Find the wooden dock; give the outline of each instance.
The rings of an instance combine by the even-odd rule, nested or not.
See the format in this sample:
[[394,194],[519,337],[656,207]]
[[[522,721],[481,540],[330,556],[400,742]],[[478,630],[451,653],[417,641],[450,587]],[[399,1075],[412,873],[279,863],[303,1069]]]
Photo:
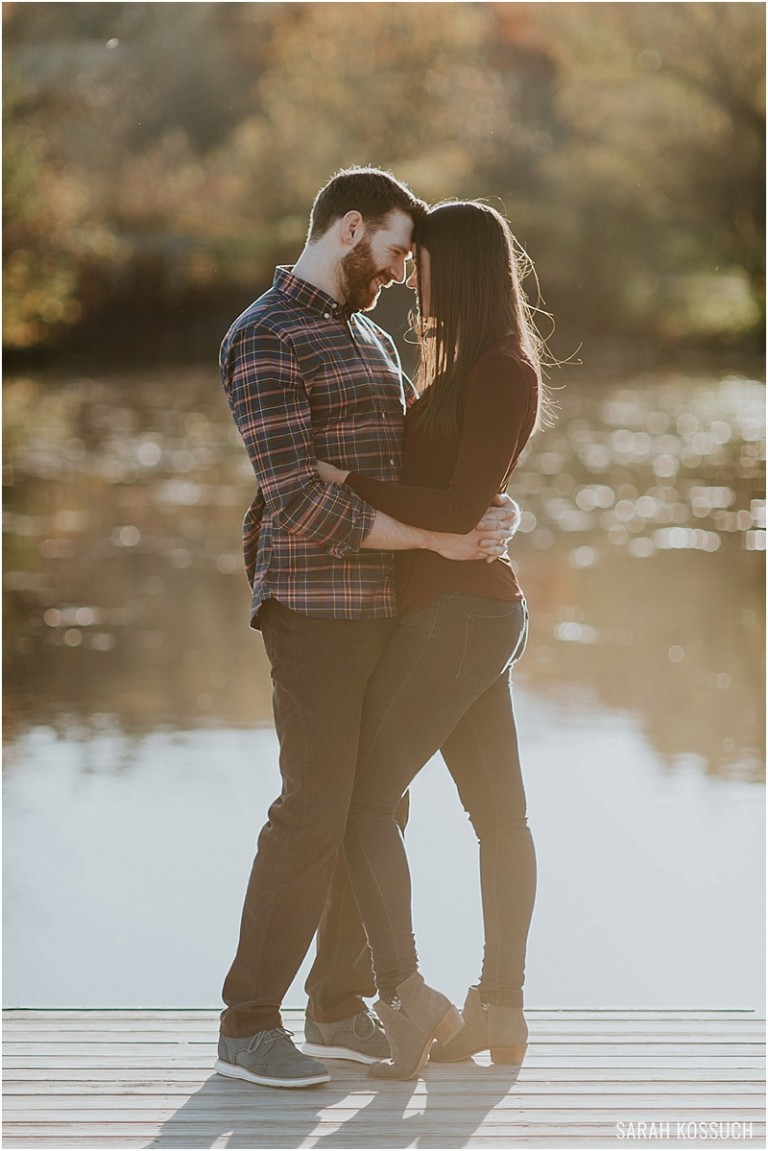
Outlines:
[[[362,1065],[331,1060],[331,1083],[301,1090],[261,1088],[213,1074],[218,1018],[214,1010],[13,1010],[5,1012],[4,1148],[322,1148],[513,1148],[530,1146],[587,1149],[608,1146],[680,1147],[684,1145],[765,1147],[764,1074],[764,1020],[747,1010],[527,1009],[531,1034],[528,1056],[522,1071],[490,1065],[487,1055],[459,1064],[428,1067],[419,1081],[383,1084],[367,1078]],[[286,1011],[285,1024],[302,1039],[303,1013]]]

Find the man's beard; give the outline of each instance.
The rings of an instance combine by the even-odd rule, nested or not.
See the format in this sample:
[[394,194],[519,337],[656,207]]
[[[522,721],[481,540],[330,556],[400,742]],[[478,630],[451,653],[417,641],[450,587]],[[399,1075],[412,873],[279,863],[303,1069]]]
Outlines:
[[385,275],[377,266],[373,256],[370,239],[365,235],[358,243],[341,261],[341,291],[346,305],[352,311],[366,311],[374,307],[378,297],[378,288],[371,285],[378,276]]

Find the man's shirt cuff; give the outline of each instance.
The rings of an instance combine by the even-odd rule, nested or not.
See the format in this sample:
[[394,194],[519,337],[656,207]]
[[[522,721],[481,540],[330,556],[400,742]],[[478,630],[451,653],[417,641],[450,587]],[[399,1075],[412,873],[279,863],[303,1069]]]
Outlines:
[[373,526],[376,513],[374,508],[367,504],[361,503],[360,507],[352,510],[349,536],[344,541],[328,546],[329,554],[335,558],[343,559],[355,554],[360,550],[363,541]]

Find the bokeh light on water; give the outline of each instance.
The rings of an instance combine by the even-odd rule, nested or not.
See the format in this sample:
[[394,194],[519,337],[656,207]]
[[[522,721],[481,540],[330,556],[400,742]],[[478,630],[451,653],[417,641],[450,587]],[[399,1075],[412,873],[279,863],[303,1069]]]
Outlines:
[[[135,373],[111,379],[10,380],[7,385],[6,523],[6,652],[10,662],[8,736],[40,723],[68,732],[114,728],[129,731],[270,722],[269,678],[261,647],[246,625],[248,595],[242,571],[238,525],[254,490],[252,475],[213,373],[194,369],[165,374]],[[520,679],[565,706],[619,709],[636,716],[662,761],[673,767],[677,756],[696,755],[705,771],[759,778],[762,761],[762,576],[765,540],[763,388],[759,382],[734,376],[717,379],[667,375],[628,380],[594,379],[559,393],[560,418],[532,441],[509,489],[525,510],[513,556],[531,605],[533,630]]]
[[[279,785],[269,675],[261,641],[247,626],[248,598],[240,549],[240,522],[255,483],[213,371],[183,369],[96,379],[10,379],[6,385],[6,1002],[19,1005],[212,1005],[233,952],[242,896],[258,829]],[[764,488],[763,389],[752,379],[592,378],[559,394],[559,422],[534,440],[511,486],[525,513],[513,553],[532,610],[531,642],[515,676],[526,785],[539,861],[539,892],[532,931],[527,995],[532,1004],[759,1005],[762,993],[760,852],[762,845]],[[475,842],[438,759],[416,780],[409,836],[419,950],[432,979],[459,1001],[476,973],[482,937]],[[301,972],[286,1001],[303,1002]],[[450,928],[461,908],[462,939]],[[435,826],[447,850],[435,851]]]

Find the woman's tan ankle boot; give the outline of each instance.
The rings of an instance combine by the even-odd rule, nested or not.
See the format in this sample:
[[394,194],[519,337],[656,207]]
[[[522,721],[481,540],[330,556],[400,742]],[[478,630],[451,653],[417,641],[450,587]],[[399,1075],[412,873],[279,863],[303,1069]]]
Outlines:
[[392,1053],[392,1059],[372,1064],[368,1069],[368,1075],[375,1078],[405,1080],[413,1078],[426,1065],[434,1038],[446,1043],[464,1026],[458,1010],[445,995],[427,986],[419,973],[414,973],[396,988],[397,1006],[390,1004],[380,999],[373,1006],[384,1027]]
[[465,1059],[484,1050],[490,1050],[492,1062],[500,1064],[522,1064],[527,1048],[528,1029],[521,1007],[509,1007],[483,1004],[479,988],[475,986],[469,989],[462,1013],[465,1027],[448,1043],[435,1042],[430,1053],[430,1060],[436,1062],[451,1062]]
[[518,1065],[522,1064],[527,1050],[528,1030],[522,1007],[510,1007],[491,1004],[487,1006],[488,1030],[488,1044],[492,1062],[496,1064],[507,1064]]

